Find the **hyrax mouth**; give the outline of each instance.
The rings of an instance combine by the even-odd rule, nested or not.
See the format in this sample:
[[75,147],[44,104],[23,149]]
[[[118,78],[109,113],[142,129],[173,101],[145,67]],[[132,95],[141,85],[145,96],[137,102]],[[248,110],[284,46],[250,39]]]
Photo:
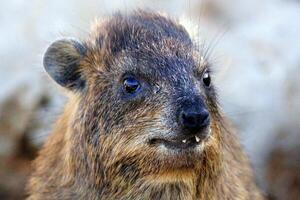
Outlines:
[[185,149],[194,148],[200,145],[201,145],[202,142],[204,138],[200,137],[202,136],[194,135],[196,136],[180,138],[171,139],[159,138],[155,138],[150,140],[149,144],[153,146],[157,146],[162,145],[169,149]]

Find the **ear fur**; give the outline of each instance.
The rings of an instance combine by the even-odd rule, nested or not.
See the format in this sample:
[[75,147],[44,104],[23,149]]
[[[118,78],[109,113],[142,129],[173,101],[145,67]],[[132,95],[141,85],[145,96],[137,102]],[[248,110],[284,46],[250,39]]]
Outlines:
[[49,46],[44,55],[43,64],[46,71],[55,82],[62,86],[71,90],[82,90],[85,86],[85,79],[81,73],[79,63],[82,58],[86,52],[86,48],[79,42],[73,39],[62,39],[54,42]]

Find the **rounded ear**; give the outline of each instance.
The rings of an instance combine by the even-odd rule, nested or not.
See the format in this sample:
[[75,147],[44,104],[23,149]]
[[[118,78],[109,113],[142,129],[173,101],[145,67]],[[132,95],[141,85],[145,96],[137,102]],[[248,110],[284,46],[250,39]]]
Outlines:
[[82,74],[80,69],[79,62],[86,53],[86,48],[79,42],[75,40],[71,39],[62,39],[54,42],[49,46],[44,56],[43,63],[45,69],[52,79],[62,86],[72,90],[79,90],[84,88],[85,84],[85,80]]

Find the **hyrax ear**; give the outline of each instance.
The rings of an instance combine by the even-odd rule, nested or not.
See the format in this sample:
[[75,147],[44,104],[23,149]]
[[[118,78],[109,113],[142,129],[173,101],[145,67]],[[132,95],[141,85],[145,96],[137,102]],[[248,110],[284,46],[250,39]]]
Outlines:
[[79,63],[83,56],[85,55],[86,51],[85,47],[79,42],[75,40],[71,39],[62,39],[56,41],[49,46],[44,56],[43,64],[45,69],[52,79],[62,86],[69,89],[74,90],[80,90],[84,88],[85,84],[85,79],[82,73],[80,68]]

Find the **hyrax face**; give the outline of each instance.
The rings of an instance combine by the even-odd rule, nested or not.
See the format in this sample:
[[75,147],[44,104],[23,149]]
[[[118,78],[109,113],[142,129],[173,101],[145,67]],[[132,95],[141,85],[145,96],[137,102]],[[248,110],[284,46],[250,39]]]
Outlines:
[[83,157],[94,166],[100,165],[102,169],[121,172],[134,171],[136,175],[142,176],[169,173],[174,171],[195,169],[201,165],[201,160],[214,143],[215,137],[214,122],[216,110],[215,96],[211,81],[209,67],[183,27],[172,21],[159,15],[139,12],[129,16],[116,15],[105,21],[98,24],[88,41],[83,42],[67,39],[56,41],[49,47],[45,55],[44,62],[45,69],[56,82],[72,91],[76,94],[78,105],[70,123],[72,130],[73,150],[80,149],[87,154]]

